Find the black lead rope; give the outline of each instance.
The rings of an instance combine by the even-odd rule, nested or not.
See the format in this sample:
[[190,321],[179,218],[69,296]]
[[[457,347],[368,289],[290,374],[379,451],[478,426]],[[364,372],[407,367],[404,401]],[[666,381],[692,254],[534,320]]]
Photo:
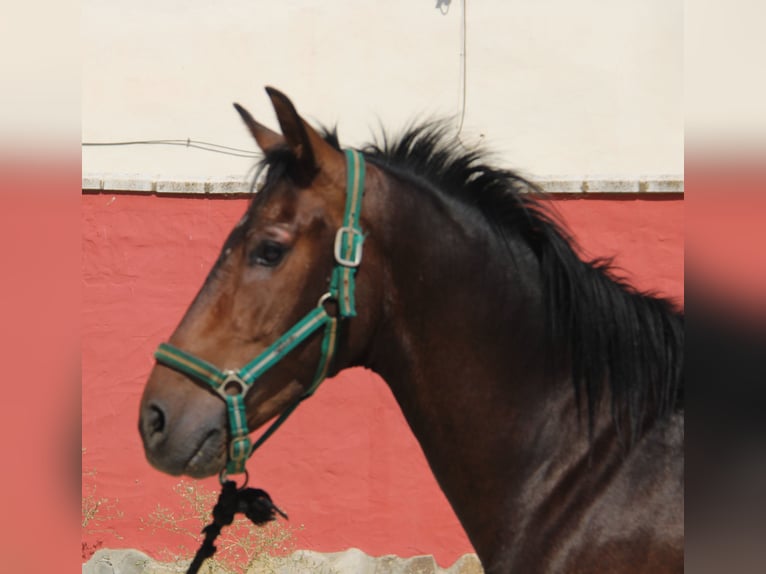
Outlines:
[[237,513],[242,513],[258,527],[276,519],[276,513],[286,519],[287,515],[273,503],[268,493],[260,489],[252,488],[238,488],[233,481],[225,481],[223,485],[217,502],[212,511],[213,521],[201,531],[206,535],[186,573],[188,574],[197,574],[204,561],[214,555],[217,549],[214,543],[224,527],[230,525]]

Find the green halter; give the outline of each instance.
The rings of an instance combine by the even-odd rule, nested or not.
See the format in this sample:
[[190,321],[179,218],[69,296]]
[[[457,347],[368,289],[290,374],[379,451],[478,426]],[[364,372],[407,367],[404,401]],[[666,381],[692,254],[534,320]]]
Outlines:
[[[327,292],[320,299],[317,306],[258,356],[239,370],[222,370],[199,358],[167,343],[160,344],[154,355],[157,362],[207,384],[226,402],[231,440],[226,468],[227,475],[245,472],[245,462],[276,430],[289,416],[301,402],[312,395],[326,376],[336,350],[339,319],[356,316],[354,288],[356,268],[361,264],[364,236],[359,225],[359,219],[364,189],[365,164],[363,155],[355,150],[345,150],[347,169],[346,205],[343,226],[337,230],[334,245],[335,265]],[[245,397],[259,377],[282,359],[297,346],[322,327],[324,331],[318,368],[310,386],[301,397],[284,411],[254,444],[250,441],[246,418]],[[328,300],[338,302],[338,315],[329,315],[325,305]]]

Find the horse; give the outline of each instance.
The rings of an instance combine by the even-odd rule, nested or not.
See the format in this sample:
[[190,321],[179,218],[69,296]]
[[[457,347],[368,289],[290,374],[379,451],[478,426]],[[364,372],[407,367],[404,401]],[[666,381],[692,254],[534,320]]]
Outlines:
[[574,241],[534,184],[513,171],[491,166],[482,151],[467,151],[442,122],[414,125],[397,138],[385,137],[359,150],[342,150],[335,130],[311,127],[282,92],[266,87],[282,132],[272,131],[234,104],[264,156],[258,187],[242,219],[234,226],[209,274],[168,343],[159,348],[140,403],[139,428],[148,462],[165,473],[201,477],[244,471],[243,461],[258,445],[249,442],[248,433],[276,417],[276,426],[327,377],[353,366],[363,366],[379,374],[391,390],[486,572],[681,572],[683,568],[684,315],[670,300],[637,290],[616,275],[609,259],[582,259]]

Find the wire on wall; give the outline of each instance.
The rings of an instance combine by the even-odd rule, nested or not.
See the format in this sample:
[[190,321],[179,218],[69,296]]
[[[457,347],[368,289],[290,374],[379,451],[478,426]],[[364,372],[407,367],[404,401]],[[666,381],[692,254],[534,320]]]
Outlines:
[[[167,145],[191,148],[238,157],[255,158],[259,157],[258,153],[228,146],[188,138],[186,139],[169,139],[102,142],[82,142],[82,147],[98,147],[144,145]],[[458,111],[456,125],[456,137],[465,148],[465,145],[460,138],[464,125],[466,111],[467,77],[466,61],[467,57],[467,33],[466,0],[461,0],[459,66]],[[450,1],[436,3],[438,8],[446,15],[449,10]]]
[[466,36],[466,0],[461,0],[460,44],[460,66],[458,103],[458,114],[457,131],[456,136],[459,138],[463,128],[466,110],[466,95],[467,91],[466,68],[466,49],[467,45]]
[[99,147],[118,146],[141,145],[170,145],[200,149],[206,151],[239,157],[253,158],[259,158],[259,153],[232,147],[203,141],[188,139],[175,139],[143,140],[108,142],[82,142],[82,147]]

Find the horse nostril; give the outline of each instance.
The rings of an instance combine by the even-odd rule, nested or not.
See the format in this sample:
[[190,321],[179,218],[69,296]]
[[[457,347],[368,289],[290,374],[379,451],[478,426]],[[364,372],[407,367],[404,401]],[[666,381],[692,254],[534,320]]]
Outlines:
[[165,421],[165,416],[163,411],[157,405],[153,405],[149,407],[150,409],[150,428],[153,434],[156,433],[164,431]]
[[160,405],[153,403],[144,408],[141,419],[141,429],[144,440],[151,446],[156,445],[163,437],[165,428],[166,418],[165,412]]

